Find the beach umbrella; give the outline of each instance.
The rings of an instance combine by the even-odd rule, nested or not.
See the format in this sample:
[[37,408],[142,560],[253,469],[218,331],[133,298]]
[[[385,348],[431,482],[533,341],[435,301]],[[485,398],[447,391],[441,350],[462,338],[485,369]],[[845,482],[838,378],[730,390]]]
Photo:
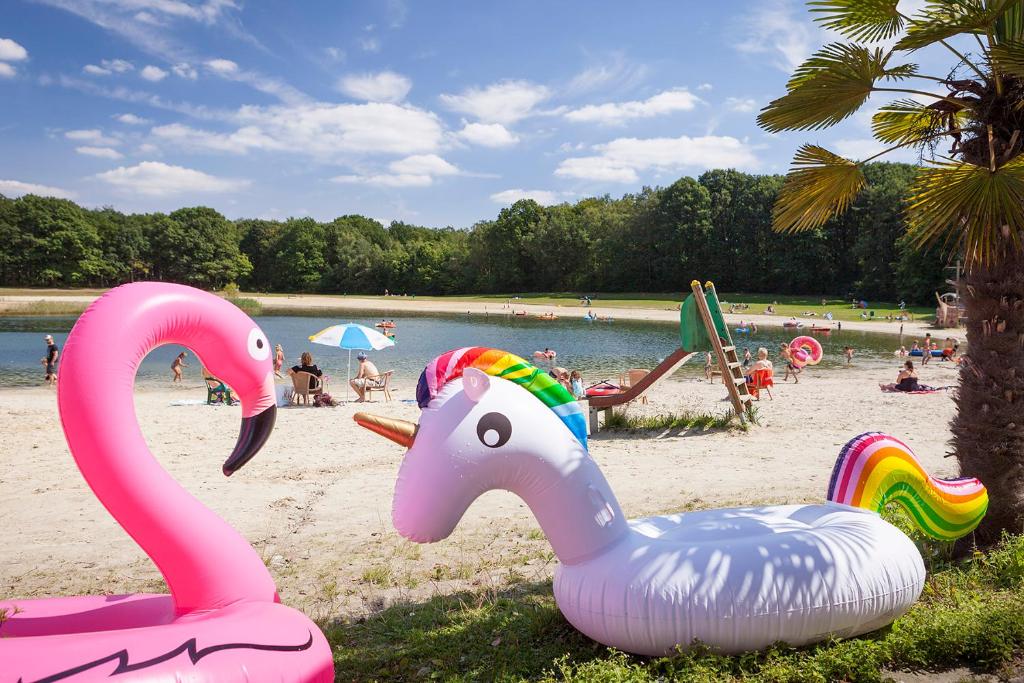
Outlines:
[[348,367],[345,385],[347,403],[349,386],[348,379],[351,375],[351,358],[352,350],[381,350],[394,346],[395,341],[374,329],[354,323],[348,323],[331,326],[308,337],[311,342],[348,350]]

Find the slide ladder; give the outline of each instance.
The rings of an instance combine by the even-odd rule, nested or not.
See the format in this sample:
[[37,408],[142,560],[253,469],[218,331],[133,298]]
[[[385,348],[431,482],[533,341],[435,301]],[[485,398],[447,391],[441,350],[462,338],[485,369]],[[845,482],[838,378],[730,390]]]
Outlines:
[[747,387],[743,369],[730,333],[722,315],[719,300],[713,283],[707,282],[702,290],[700,283],[694,279],[691,284],[695,302],[708,335],[712,350],[715,355],[735,413],[741,421],[745,419],[745,412],[752,399]]

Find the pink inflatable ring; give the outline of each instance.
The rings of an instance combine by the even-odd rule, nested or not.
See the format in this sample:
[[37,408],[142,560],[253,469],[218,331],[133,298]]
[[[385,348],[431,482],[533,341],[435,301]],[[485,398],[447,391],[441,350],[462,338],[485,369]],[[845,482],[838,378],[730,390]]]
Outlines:
[[823,348],[818,340],[809,336],[799,336],[791,341],[790,345],[793,361],[793,365],[797,367],[803,367],[807,365],[817,365],[821,360],[823,356]]
[[84,596],[0,602],[0,667],[3,680],[40,681],[194,682],[253,681],[326,682],[334,679],[330,647],[317,627],[301,613],[280,604],[274,583],[259,555],[242,536],[178,485],[152,456],[139,429],[134,408],[133,381],[140,362],[153,349],[166,343],[186,346],[241,399],[242,426],[235,448],[222,467],[227,476],[238,470],[262,448],[274,425],[276,413],[270,344],[258,326],[237,307],[219,297],[184,286],[159,283],[136,283],[111,290],[88,308],[77,321],[64,348],[57,398],[62,425],[72,455],[95,496],[160,569],[171,595]]

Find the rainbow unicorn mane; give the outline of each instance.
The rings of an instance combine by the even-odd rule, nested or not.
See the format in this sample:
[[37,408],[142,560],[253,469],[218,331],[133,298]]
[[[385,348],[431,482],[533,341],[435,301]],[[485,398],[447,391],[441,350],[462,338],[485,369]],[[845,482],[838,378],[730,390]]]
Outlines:
[[827,496],[828,500],[879,512],[893,501],[905,508],[923,532],[935,540],[950,541],[962,537],[975,529],[985,515],[988,505],[987,489],[976,477],[945,480],[932,477],[925,471],[909,447],[895,438],[875,431],[856,436],[843,447],[833,470]]
[[489,375],[508,380],[522,387],[554,412],[583,446],[587,448],[587,427],[582,408],[573,395],[547,373],[520,357],[505,351],[483,347],[465,347],[447,352],[432,360],[426,367],[418,380],[416,392],[417,402],[421,409],[425,408],[447,382],[462,376],[465,367],[473,367]]

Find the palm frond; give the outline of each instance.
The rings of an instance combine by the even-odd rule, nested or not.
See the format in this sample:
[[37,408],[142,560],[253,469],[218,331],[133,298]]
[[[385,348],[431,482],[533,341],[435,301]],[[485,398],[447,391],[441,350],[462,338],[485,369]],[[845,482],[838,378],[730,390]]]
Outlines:
[[994,69],[1003,74],[1008,74],[1024,79],[1024,41],[1016,40],[1002,42],[992,46],[990,56]]
[[1021,41],[1024,41],[1024,4],[1018,2],[1012,4],[1000,18],[997,22],[993,35],[997,43]]
[[1004,15],[1021,0],[958,0],[954,2],[934,2],[913,16],[907,24],[906,34],[895,46],[895,50],[916,50],[961,34],[984,33],[993,28]]
[[999,258],[1007,249],[1020,250],[1024,230],[1024,157],[1019,156],[992,172],[988,167],[965,163],[943,162],[921,169],[909,191],[908,220],[908,234],[913,243],[920,246],[939,244],[952,251],[963,253],[968,265],[985,265]]
[[838,32],[851,40],[874,42],[890,38],[903,29],[904,19],[897,9],[898,0],[813,0],[808,3],[811,13],[817,15],[814,19],[824,27]]
[[857,164],[816,145],[804,145],[795,154],[792,166],[773,208],[773,228],[780,232],[797,232],[819,227],[832,217],[845,211],[865,183],[863,173]]
[[834,43],[823,47],[797,69],[788,83],[786,95],[771,102],[762,111],[758,118],[759,126],[771,132],[786,130],[810,130],[828,127],[840,122],[856,112],[865,102],[878,80],[908,78],[916,73],[916,64],[905,64],[891,67],[887,65],[892,52],[852,44]]
[[961,113],[951,114],[947,111],[940,111],[909,98],[895,101],[882,107],[872,118],[872,131],[877,139],[887,144],[914,145],[932,139],[950,125],[950,117],[954,116],[957,124],[965,116]]

